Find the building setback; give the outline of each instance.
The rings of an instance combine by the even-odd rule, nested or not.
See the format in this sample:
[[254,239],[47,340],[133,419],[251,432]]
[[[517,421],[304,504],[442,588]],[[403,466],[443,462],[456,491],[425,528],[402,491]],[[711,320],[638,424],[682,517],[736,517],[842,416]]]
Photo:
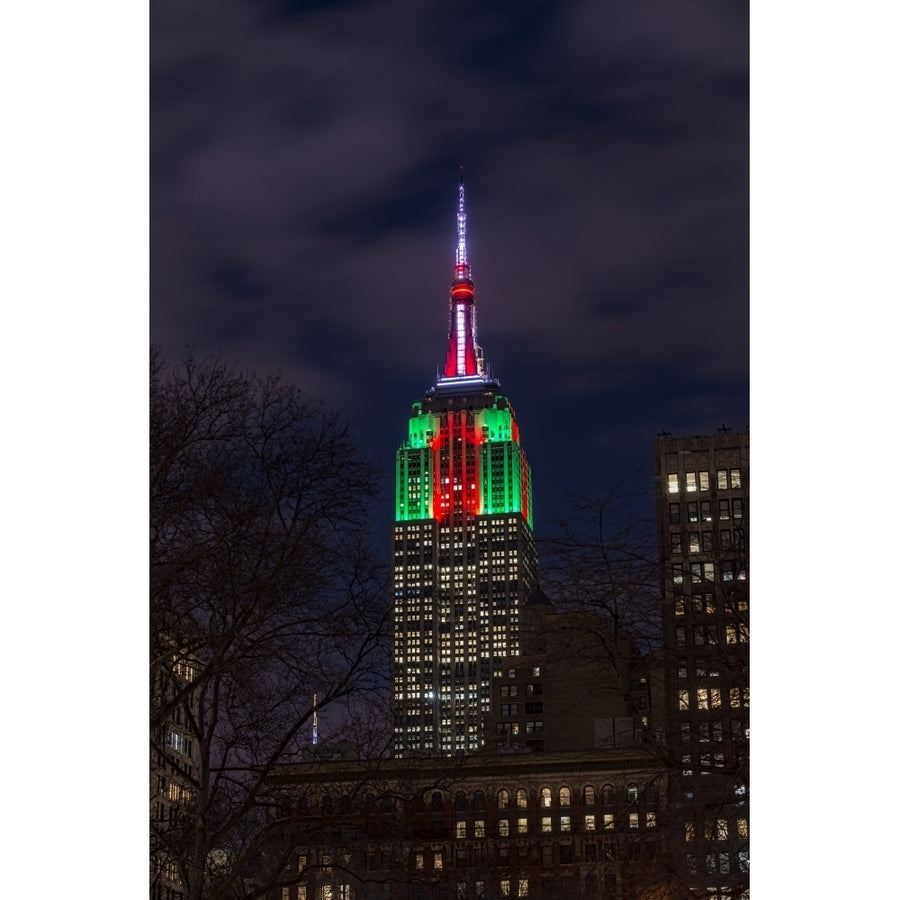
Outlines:
[[663,618],[666,670],[667,730],[672,776],[668,791],[674,818],[671,845],[674,861],[694,897],[739,899],[749,895],[749,433],[729,433],[724,429],[720,434],[685,438],[660,437],[655,444],[657,515],[662,576]]
[[536,586],[537,561],[533,531],[531,471],[520,443],[519,427],[512,405],[486,367],[477,338],[475,289],[468,257],[464,186],[459,178],[456,263],[450,291],[448,347],[441,375],[422,400],[413,404],[406,438],[396,455],[396,511],[392,534],[392,689],[394,754],[399,757],[414,755],[448,755],[476,751],[484,745],[483,722],[490,709],[491,674],[503,658],[518,653],[519,610]]

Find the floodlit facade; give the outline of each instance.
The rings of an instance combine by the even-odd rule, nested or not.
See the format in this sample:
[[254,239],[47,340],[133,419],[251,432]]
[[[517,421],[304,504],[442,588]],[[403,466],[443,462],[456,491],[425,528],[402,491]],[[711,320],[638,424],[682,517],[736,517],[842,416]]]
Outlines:
[[518,654],[519,610],[536,586],[537,564],[533,528],[531,471],[521,444],[518,423],[509,399],[487,369],[477,339],[475,289],[468,257],[464,186],[459,180],[456,263],[450,291],[448,347],[441,374],[422,400],[413,404],[406,437],[396,455],[396,509],[392,537],[392,676],[394,755],[452,755],[479,750],[484,744],[483,719],[489,711],[492,668],[505,657]]
[[660,437],[656,442],[656,491],[663,592],[663,618],[666,652],[667,737],[675,762],[668,798],[675,814],[671,850],[693,896],[738,899],[749,895],[749,432],[730,433],[724,428],[720,434],[682,438]]

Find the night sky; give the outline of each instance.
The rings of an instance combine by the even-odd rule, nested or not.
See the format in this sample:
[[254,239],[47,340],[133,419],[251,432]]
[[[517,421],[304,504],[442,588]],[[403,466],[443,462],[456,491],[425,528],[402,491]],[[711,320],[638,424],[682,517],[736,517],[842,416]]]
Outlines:
[[[704,0],[637,2],[333,2],[153,0],[150,23],[150,334],[172,359],[186,346],[261,371],[278,370],[310,393],[342,408],[392,479],[394,450],[405,436],[409,407],[433,383],[446,349],[449,286],[454,262],[457,172],[464,165],[470,250],[479,311],[479,343],[516,410],[534,475],[537,534],[546,536],[552,519],[567,516],[569,494],[600,495],[636,471],[652,487],[652,442],[657,433],[696,434],[749,426],[749,32],[747,4]],[[377,528],[386,538],[393,510],[388,491]]]

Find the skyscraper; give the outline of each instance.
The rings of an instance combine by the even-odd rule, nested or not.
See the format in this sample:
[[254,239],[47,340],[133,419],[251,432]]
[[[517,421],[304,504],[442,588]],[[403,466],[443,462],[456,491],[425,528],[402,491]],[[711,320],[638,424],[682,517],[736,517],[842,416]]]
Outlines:
[[676,819],[670,847],[692,890],[707,898],[736,898],[748,895],[749,798],[748,787],[749,710],[749,432],[730,433],[724,428],[720,434],[685,438],[660,437],[656,443],[656,472],[658,523],[663,574],[663,621],[666,649],[666,692],[668,711],[668,743],[673,752],[673,778],[668,792]]
[[536,586],[537,561],[533,534],[531,473],[520,440],[514,409],[487,367],[477,340],[475,288],[468,257],[464,185],[460,176],[458,201],[456,262],[450,290],[448,346],[441,376],[411,410],[407,437],[396,454],[396,508],[392,545],[392,684],[395,755],[448,755],[477,750],[483,745],[483,718],[490,708],[490,681],[494,667],[505,657],[518,653],[519,610]]

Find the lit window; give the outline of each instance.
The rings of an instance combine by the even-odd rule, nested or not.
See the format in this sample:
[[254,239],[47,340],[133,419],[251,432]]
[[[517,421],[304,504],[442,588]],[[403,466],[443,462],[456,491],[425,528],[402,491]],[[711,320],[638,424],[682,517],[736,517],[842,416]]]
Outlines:
[[742,519],[743,515],[743,506],[741,498],[734,498],[732,505],[732,511],[734,519]]
[[668,474],[668,490],[669,494],[678,493],[679,488],[678,481],[678,474]]
[[497,799],[497,804],[499,809],[504,809],[508,808],[509,802],[509,793],[506,789],[502,789],[498,792]]
[[517,800],[517,807],[521,809],[527,808],[528,804],[528,796],[526,790],[522,789],[519,789],[516,796]]
[[724,521],[730,519],[730,505],[728,499],[718,500],[719,516],[719,520]]
[[741,474],[739,469],[730,469],[730,484],[731,488],[741,488]]
[[637,829],[639,826],[639,815],[636,811],[628,814],[628,825],[629,829]]
[[695,838],[695,830],[694,823],[690,822],[686,822],[684,826],[685,830],[685,836],[684,838],[686,842],[692,842]]
[[679,710],[688,710],[690,706],[689,702],[689,698],[690,694],[688,690],[679,690]]
[[700,553],[700,536],[699,532],[690,532],[689,537],[689,553]]
[[523,878],[518,879],[517,892],[517,897],[524,897],[528,896],[528,879]]
[[656,813],[652,811],[646,813],[646,828],[654,828],[656,825]]
[[687,504],[688,510],[688,521],[691,523],[695,523],[699,521],[699,507],[697,502],[690,502]]
[[441,851],[435,851],[433,855],[433,865],[436,870],[442,869],[442,863],[443,863]]
[[551,805],[551,792],[549,788],[546,787],[541,789],[541,796],[540,805],[545,808],[549,808]]
[[721,469],[717,471],[717,485],[718,489],[723,490],[728,490],[728,474],[726,469]]
[[540,821],[542,833],[548,833],[552,831],[552,825],[550,816],[542,816]]
[[502,838],[509,835],[509,820],[505,818],[500,818],[498,823],[499,825],[499,834]]
[[501,879],[500,884],[500,890],[501,896],[506,897],[510,896],[510,881],[507,879]]
[[636,784],[630,784],[627,788],[627,799],[629,803],[636,803],[638,799],[638,789]]
[[700,471],[699,474],[699,487],[701,491],[708,491],[710,486],[709,481],[709,471]]
[[585,831],[595,831],[596,825],[595,814],[585,814],[584,819],[584,823]]
[[560,815],[560,831],[566,833],[571,831],[571,817],[568,815]]
[[518,833],[522,834],[527,833],[528,829],[528,825],[527,818],[523,817],[519,817],[517,820],[517,829]]
[[612,830],[614,826],[614,814],[603,814],[603,830]]
[[466,838],[466,821],[458,821],[456,824],[456,838]]
[[686,491],[691,492],[697,492],[697,477],[695,472],[687,472],[686,475]]
[[570,805],[570,799],[571,795],[569,787],[561,787],[559,791],[559,801],[561,807],[566,807]]
[[595,794],[594,790],[592,786],[585,786],[583,792],[583,802],[585,806],[593,806],[595,801]]
[[672,580],[674,584],[682,584],[684,579],[683,572],[682,564],[678,563],[672,565]]

